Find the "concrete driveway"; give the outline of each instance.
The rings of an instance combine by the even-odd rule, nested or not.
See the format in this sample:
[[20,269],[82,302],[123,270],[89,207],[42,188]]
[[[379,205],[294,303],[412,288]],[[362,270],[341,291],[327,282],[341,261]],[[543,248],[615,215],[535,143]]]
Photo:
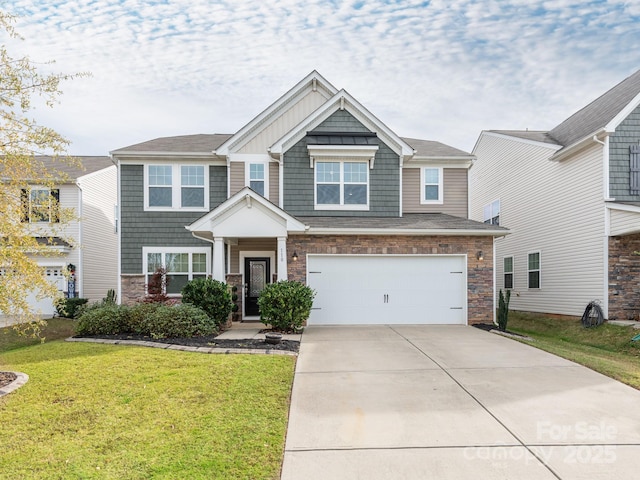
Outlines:
[[512,340],[467,326],[359,326],[355,327],[306,327],[303,338],[294,381],[282,480],[349,479],[536,479],[633,479],[640,473],[640,392],[576,364]]

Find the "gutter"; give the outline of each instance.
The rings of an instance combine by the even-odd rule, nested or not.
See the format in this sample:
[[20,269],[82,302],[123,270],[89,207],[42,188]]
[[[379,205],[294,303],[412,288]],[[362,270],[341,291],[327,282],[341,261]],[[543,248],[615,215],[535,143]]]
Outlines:
[[486,236],[501,237],[510,234],[511,230],[476,230],[454,229],[418,229],[396,228],[392,229],[388,228],[362,228],[358,229],[350,228],[314,227],[309,226],[305,232],[296,232],[290,231],[289,235],[304,234],[329,235],[403,235],[408,236],[412,235],[427,236]]

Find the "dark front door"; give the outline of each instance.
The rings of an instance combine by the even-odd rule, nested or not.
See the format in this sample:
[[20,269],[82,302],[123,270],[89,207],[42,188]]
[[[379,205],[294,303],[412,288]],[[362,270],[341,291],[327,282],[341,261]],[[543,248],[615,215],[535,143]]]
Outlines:
[[270,258],[245,258],[245,316],[259,316],[259,311],[257,301],[260,294],[268,282],[270,275]]

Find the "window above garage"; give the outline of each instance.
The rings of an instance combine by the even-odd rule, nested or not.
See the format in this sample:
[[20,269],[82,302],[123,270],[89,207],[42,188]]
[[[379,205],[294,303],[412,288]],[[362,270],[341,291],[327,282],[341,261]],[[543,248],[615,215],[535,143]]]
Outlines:
[[376,134],[371,132],[350,132],[346,133],[330,132],[308,132],[307,137],[307,147],[310,159],[310,168],[314,169],[314,209],[319,210],[369,210],[369,170],[374,168],[375,156],[378,149],[378,140]]

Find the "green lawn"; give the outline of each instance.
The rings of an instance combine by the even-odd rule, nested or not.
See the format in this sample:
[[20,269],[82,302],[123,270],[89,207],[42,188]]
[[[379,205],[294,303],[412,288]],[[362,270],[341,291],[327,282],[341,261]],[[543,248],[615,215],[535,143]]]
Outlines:
[[[289,401],[295,361],[293,357],[270,355],[220,355],[170,351],[150,348],[65,342],[58,340],[20,347],[20,343],[30,341],[0,334],[0,370],[14,370],[26,373],[31,377],[25,386],[0,399],[0,479],[57,479],[61,478],[140,479],[156,478],[223,479],[278,479],[283,454]],[[50,324],[44,332],[51,339],[54,327],[62,335],[64,324]]]
[[542,315],[518,312],[509,312],[508,330],[535,338],[535,342],[527,342],[532,345],[583,365],[634,387],[640,390],[640,342],[632,342],[631,338],[640,333],[640,331],[632,328],[606,324],[591,328],[583,328],[579,319],[553,318]]

